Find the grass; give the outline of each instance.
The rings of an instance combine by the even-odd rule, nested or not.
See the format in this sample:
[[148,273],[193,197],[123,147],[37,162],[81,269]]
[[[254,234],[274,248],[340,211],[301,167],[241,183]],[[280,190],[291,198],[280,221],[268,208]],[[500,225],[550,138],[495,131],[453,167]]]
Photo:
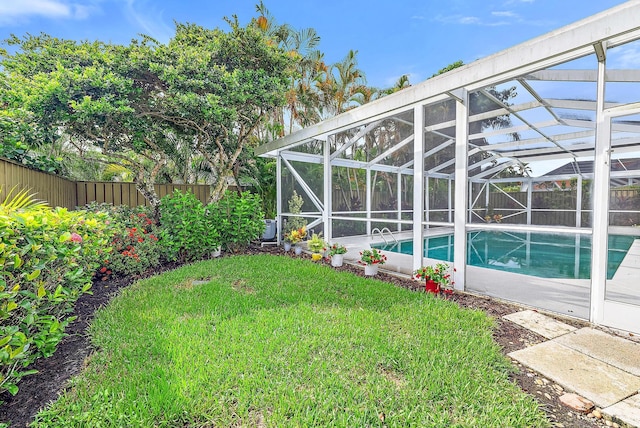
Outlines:
[[81,426],[86,427],[152,426],[161,427],[294,426],[344,426],[523,427],[548,426],[548,422],[534,400],[508,381],[510,365],[491,338],[492,321],[481,311],[462,310],[453,303],[302,260],[267,255],[230,257],[193,264],[134,284],[97,314],[90,331],[97,349],[84,371],[60,398],[37,416],[35,427]]

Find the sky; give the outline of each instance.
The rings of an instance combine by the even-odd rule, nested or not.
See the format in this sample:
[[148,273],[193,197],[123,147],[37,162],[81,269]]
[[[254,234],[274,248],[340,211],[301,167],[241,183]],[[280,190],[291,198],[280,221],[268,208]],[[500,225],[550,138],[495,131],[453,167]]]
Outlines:
[[[369,0],[296,0],[264,0],[264,4],[279,23],[287,23],[297,29],[313,27],[322,39],[319,48],[325,55],[325,61],[330,64],[343,59],[350,49],[358,51],[358,65],[364,72],[369,85],[381,88],[390,87],[402,74],[408,74],[412,85],[421,82],[448,65],[459,60],[468,63],[510,47],[623,3],[619,0],[397,0],[391,1]],[[163,42],[168,41],[174,32],[174,22],[198,24],[208,28],[229,28],[223,18],[236,15],[242,25],[257,17],[256,6],[259,0],[0,0],[0,41],[12,35],[23,36],[28,33],[36,35],[42,32],[58,38],[80,40],[95,40],[124,44],[143,33]]]

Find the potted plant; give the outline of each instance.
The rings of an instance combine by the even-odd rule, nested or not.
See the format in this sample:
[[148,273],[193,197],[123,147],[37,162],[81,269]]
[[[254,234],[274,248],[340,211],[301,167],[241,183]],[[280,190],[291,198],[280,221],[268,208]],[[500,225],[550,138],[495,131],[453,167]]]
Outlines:
[[307,242],[307,246],[310,251],[312,251],[312,259],[315,261],[322,260],[322,255],[321,253],[325,250],[326,242],[322,239],[320,234],[313,233],[312,237]]
[[433,265],[422,267],[415,271],[414,278],[425,280],[425,291],[429,293],[437,294],[440,292],[451,293],[454,282],[453,282],[450,271],[451,267],[446,263],[440,262]]
[[328,254],[331,259],[331,265],[335,267],[339,267],[343,265],[344,258],[344,254],[346,254],[347,250],[345,246],[339,243],[333,243],[329,248]]
[[357,263],[364,265],[365,271],[365,276],[375,276],[378,272],[378,267],[386,262],[387,257],[381,253],[378,249],[374,248],[372,249],[367,249],[360,252],[361,259]]
[[288,242],[291,244],[295,245],[295,252],[298,256],[301,252],[301,248],[297,244],[301,241],[306,237],[306,226],[301,227],[290,231],[285,237],[285,243]]

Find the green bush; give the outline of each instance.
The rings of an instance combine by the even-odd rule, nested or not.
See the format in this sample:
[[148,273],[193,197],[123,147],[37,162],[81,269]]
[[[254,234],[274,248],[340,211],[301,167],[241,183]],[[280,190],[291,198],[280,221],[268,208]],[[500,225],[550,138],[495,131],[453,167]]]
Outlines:
[[17,383],[22,376],[32,372],[24,369],[37,358],[50,356],[63,336],[65,327],[74,319],[69,315],[76,300],[90,289],[92,276],[102,261],[109,255],[112,230],[108,215],[103,213],[70,212],[62,208],[53,209],[42,207],[17,209],[6,203],[0,205],[0,391],[6,390],[13,394],[18,391]]
[[264,231],[265,227],[261,201],[259,196],[248,192],[244,192],[239,195],[237,193],[228,191],[222,199],[216,202],[210,204],[206,206],[207,218],[206,224],[212,229],[216,229],[219,234],[221,244],[227,251],[236,252],[248,246],[251,241],[260,238]]
[[160,227],[161,244],[166,248],[169,259],[183,262],[201,259],[207,256],[220,245],[216,231],[212,229],[205,219],[205,208],[201,201],[197,199],[193,193],[189,192],[185,193],[175,190],[173,194],[162,198],[160,206]]

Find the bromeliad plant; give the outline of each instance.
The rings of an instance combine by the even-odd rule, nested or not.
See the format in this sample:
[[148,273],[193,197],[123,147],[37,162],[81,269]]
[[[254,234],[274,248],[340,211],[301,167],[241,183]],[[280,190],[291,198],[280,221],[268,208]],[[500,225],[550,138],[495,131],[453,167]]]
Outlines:
[[438,284],[439,289],[446,292],[451,292],[454,282],[451,275],[451,270],[456,271],[451,266],[443,262],[439,262],[434,265],[424,266],[415,271],[414,276],[415,279],[421,279],[426,281],[431,280]]
[[381,265],[386,263],[387,259],[386,255],[382,254],[378,249],[375,248],[371,249],[367,249],[360,252],[361,259],[357,262],[362,265],[374,265],[378,264]]

